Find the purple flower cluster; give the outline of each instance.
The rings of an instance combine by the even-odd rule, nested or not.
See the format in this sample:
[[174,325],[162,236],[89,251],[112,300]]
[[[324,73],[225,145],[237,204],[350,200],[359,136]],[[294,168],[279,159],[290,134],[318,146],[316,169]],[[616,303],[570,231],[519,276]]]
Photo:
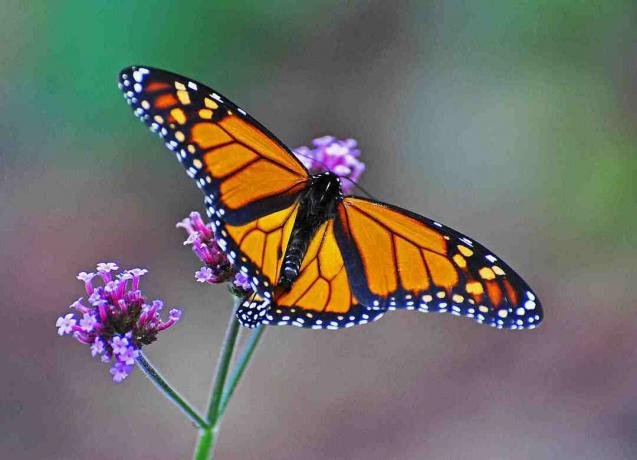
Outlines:
[[297,157],[312,174],[330,171],[339,177],[349,179],[341,182],[341,187],[344,193],[349,193],[353,187],[353,183],[357,182],[365,169],[365,164],[359,159],[360,155],[360,151],[357,147],[357,140],[351,139],[339,140],[332,136],[323,136],[312,141],[314,149],[304,146],[298,147],[293,151]]
[[192,211],[189,216],[177,224],[177,227],[181,227],[187,232],[188,236],[183,245],[192,245],[192,250],[204,264],[195,274],[197,282],[215,284],[222,283],[232,279],[234,287],[242,291],[248,291],[251,289],[249,280],[246,275],[236,272],[217,243],[214,232],[210,224],[206,225],[198,212]]
[[[110,372],[115,383],[120,383],[130,374],[142,347],[155,341],[158,333],[170,327],[181,318],[182,310],[170,309],[168,320],[161,320],[160,315],[164,303],[158,299],[148,303],[139,288],[140,279],[148,270],[138,268],[115,273],[120,268],[113,262],[97,264],[97,273],[80,272],[76,277],[84,283],[88,298],[85,305],[83,298],[78,299],[69,307],[76,311],[57,318],[56,324],[59,336],[71,334],[80,342],[89,345],[93,357],[100,355],[103,363],[113,362]],[[93,282],[101,279],[103,285],[97,286]]]

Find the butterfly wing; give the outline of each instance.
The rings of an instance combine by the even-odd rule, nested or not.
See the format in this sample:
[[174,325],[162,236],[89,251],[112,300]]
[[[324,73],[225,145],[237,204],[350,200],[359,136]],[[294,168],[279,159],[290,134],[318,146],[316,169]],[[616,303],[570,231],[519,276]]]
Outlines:
[[288,292],[273,290],[298,208],[299,195],[308,187],[308,171],[279,140],[243,110],[218,93],[202,84],[172,73],[152,68],[132,67],[120,72],[120,86],[136,115],[163,138],[205,195],[206,206],[222,247],[232,262],[251,278],[253,287],[263,299],[259,308],[244,304],[240,313],[253,318],[249,323],[289,324],[319,328],[338,328],[370,321],[379,317],[387,309],[402,308],[451,312],[466,315],[498,327],[532,328],[542,320],[540,302],[520,277],[485,248],[451,229],[399,208],[360,198],[348,197],[339,205],[337,218],[328,220],[315,235],[303,263],[299,278]]
[[505,263],[484,247],[458,232],[431,220],[397,207],[359,197],[346,197],[339,206],[334,232],[339,246],[342,250],[353,293],[368,308],[381,310],[402,308],[444,312],[471,317],[479,322],[502,328],[518,329],[534,327],[542,321],[542,309],[539,301],[526,283]]
[[384,312],[370,310],[360,304],[352,292],[342,253],[335,237],[334,231],[335,219],[330,219],[319,228],[311,240],[299,271],[299,276],[288,291],[276,290],[273,304],[263,299],[247,299],[238,311],[237,317],[244,326],[253,327],[261,323],[279,325],[286,324],[315,329],[338,329],[371,322],[381,317]]
[[204,194],[208,214],[215,228],[220,244],[232,262],[250,276],[255,288],[260,294],[269,297],[277,278],[281,260],[296,212],[299,195],[307,186],[308,172],[283,143],[243,110],[217,92],[200,83],[172,73],[148,67],[130,67],[120,72],[119,85],[126,99],[140,119],[163,138],[168,148],[173,151]]

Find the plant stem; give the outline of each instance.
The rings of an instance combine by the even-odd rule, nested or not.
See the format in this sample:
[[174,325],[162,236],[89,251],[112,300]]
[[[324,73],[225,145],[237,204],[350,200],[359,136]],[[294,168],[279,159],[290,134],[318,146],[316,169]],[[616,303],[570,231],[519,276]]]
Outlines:
[[207,424],[205,428],[200,430],[194,455],[194,460],[209,460],[212,456],[218,431],[218,418],[219,408],[228,371],[237,339],[240,326],[234,315],[241,304],[242,299],[233,295],[233,308],[225,335],[214,376],[213,382],[207,415]]
[[257,346],[266,327],[262,326],[253,331],[247,341],[228,382],[228,373],[237,341],[240,326],[234,315],[242,302],[241,298],[233,296],[233,311],[229,321],[215,373],[207,415],[207,425],[200,430],[194,455],[194,460],[208,460],[212,458],[222,418],[230,400]]
[[209,425],[176,390],[173,389],[169,384],[151,364],[141,350],[140,353],[136,360],[139,366],[145,374],[165,396],[181,409],[188,418],[199,428],[208,429]]
[[232,314],[229,321],[216,370],[207,415],[207,419],[209,426],[214,427],[218,414],[224,387],[228,371],[230,365],[240,326],[234,315],[241,304],[242,299],[233,296],[234,305]]
[[195,460],[208,460],[210,457],[211,450],[213,439],[213,431],[209,428],[200,430],[198,439],[193,458]]
[[246,342],[236,365],[224,390],[219,410],[218,419],[222,417],[235,390],[257,346],[262,335],[265,330],[265,326],[260,326],[253,330]]

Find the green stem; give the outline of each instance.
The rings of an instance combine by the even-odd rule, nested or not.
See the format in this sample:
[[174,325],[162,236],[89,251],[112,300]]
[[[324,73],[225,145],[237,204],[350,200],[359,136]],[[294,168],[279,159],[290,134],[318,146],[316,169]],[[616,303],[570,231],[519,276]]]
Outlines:
[[207,415],[207,419],[209,426],[214,427],[218,416],[223,391],[237,338],[240,325],[236,319],[235,314],[241,303],[242,299],[233,296],[234,304],[233,311],[229,321],[216,370]]
[[228,382],[228,373],[237,341],[240,326],[234,315],[242,302],[241,298],[233,296],[234,306],[225,335],[215,374],[207,415],[207,426],[200,430],[194,455],[194,460],[208,460],[212,458],[222,418],[230,400],[253,354],[265,327],[262,326],[252,332],[248,339]]
[[265,330],[265,326],[260,326],[253,330],[246,342],[236,365],[229,379],[229,382],[226,386],[222,398],[218,416],[219,420],[225,412],[229,402],[257,346],[262,335]]
[[193,458],[195,460],[209,460],[211,452],[211,448],[213,443],[213,431],[209,428],[204,429],[200,430],[198,439]]
[[178,392],[174,390],[155,368],[151,364],[141,350],[140,353],[136,360],[139,366],[145,374],[166,397],[181,409],[190,420],[199,428],[208,429],[209,425]]

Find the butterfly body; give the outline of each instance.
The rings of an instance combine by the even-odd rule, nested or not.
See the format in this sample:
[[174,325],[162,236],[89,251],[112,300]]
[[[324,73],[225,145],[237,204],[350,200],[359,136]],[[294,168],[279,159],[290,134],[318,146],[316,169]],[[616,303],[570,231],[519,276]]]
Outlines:
[[446,312],[498,328],[515,329],[533,329],[544,319],[541,304],[526,282],[502,260],[476,241],[438,222],[404,209],[371,199],[342,195],[339,178],[333,173],[311,175],[293,153],[267,129],[238,106],[207,86],[174,73],[148,67],[130,67],[120,72],[119,85],[135,114],[153,131],[158,133],[205,195],[204,202],[219,245],[235,268],[249,279],[256,296],[245,301],[236,314],[243,326],[253,327],[263,324],[286,324],[315,329],[338,329],[374,321],[390,310],[403,309],[427,312]]
[[330,219],[335,217],[337,204],[343,197],[341,190],[339,178],[331,172],[310,176],[307,188],[299,198],[299,206],[283,261],[281,272],[278,282],[279,287],[288,290],[297,278],[308,247],[320,226]]

